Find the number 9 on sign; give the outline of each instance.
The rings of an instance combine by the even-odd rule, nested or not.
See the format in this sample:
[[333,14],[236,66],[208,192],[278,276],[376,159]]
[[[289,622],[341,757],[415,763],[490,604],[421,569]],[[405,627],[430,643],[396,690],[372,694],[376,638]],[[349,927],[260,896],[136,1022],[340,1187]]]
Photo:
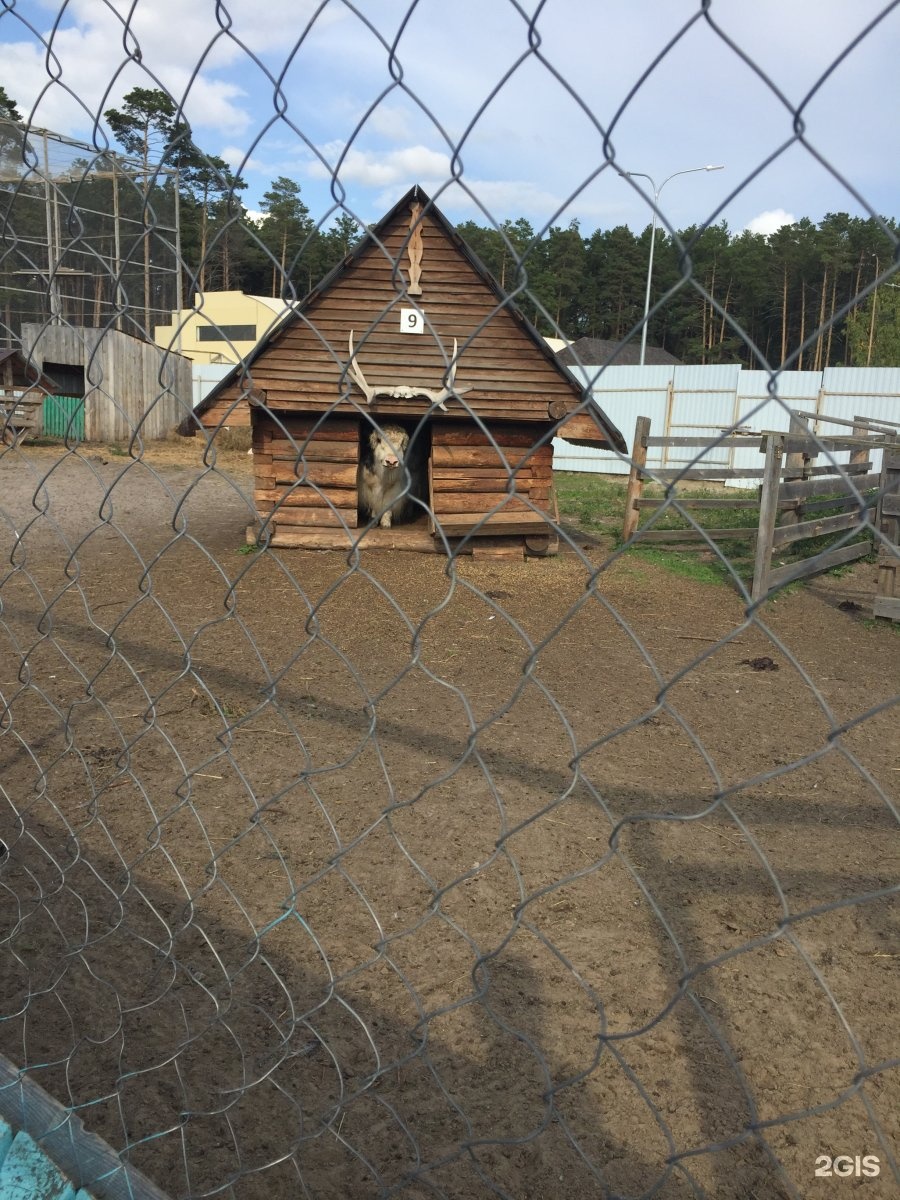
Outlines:
[[422,334],[424,331],[424,315],[419,309],[403,307],[400,310],[400,329],[402,333],[415,334]]

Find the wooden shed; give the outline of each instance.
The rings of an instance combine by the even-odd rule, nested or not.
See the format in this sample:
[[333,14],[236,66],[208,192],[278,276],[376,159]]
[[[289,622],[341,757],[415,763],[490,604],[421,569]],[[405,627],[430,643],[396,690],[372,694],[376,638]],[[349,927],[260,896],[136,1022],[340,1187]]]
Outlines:
[[153,343],[113,329],[25,323],[22,328],[22,347],[29,360],[53,381],[53,394],[72,400],[71,413],[56,405],[69,436],[91,442],[127,442],[137,433],[144,440],[165,438],[192,408],[192,372],[189,358],[164,350]]
[[[547,516],[552,512],[552,436],[556,433],[583,444],[626,451],[622,436],[577,383],[421,189],[415,187],[367,234],[351,254],[199,405],[179,429],[185,435],[237,425],[252,426],[256,511],[276,546],[346,548],[358,540],[368,520],[358,513],[357,470],[362,442],[374,427],[389,423],[404,426],[427,459],[427,511],[409,525],[368,529],[361,545],[443,551],[446,539],[469,538],[480,550],[492,544],[547,553],[556,542]],[[247,536],[255,540],[261,531],[253,526]]]

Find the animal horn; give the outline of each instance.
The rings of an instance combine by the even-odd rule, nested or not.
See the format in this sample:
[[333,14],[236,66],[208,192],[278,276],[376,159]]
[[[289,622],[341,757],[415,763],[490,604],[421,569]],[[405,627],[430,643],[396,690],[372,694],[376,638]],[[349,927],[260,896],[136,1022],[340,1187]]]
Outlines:
[[353,338],[354,331],[351,329],[349,337],[349,356],[348,371],[351,377],[366,397],[367,403],[371,404],[375,389],[369,386],[361,367],[356,359]]

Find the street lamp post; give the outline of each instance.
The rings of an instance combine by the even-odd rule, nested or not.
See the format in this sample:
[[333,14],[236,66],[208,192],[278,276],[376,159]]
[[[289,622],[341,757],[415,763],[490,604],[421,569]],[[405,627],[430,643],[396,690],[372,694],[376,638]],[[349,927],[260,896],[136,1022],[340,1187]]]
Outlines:
[[644,365],[645,359],[654,254],[655,236],[657,226],[658,204],[660,194],[667,183],[677,176],[690,173],[715,171],[723,169],[723,165],[707,165],[675,172],[670,175],[657,187],[654,180],[648,174],[639,172],[619,172],[626,178],[642,177],[648,180],[654,190],[653,208],[651,228],[651,237],[647,278],[640,355],[640,366]]

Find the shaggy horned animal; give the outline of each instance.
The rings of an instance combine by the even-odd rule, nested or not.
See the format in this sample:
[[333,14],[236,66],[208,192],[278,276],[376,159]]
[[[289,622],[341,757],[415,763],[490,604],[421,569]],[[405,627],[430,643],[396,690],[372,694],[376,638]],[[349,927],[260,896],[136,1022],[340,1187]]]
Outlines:
[[363,442],[357,476],[359,503],[363,513],[376,519],[381,527],[390,528],[394,520],[401,521],[411,518],[415,507],[410,498],[418,493],[418,480],[412,454],[408,454],[410,441],[409,434],[399,426],[387,425],[380,429],[373,430]]

